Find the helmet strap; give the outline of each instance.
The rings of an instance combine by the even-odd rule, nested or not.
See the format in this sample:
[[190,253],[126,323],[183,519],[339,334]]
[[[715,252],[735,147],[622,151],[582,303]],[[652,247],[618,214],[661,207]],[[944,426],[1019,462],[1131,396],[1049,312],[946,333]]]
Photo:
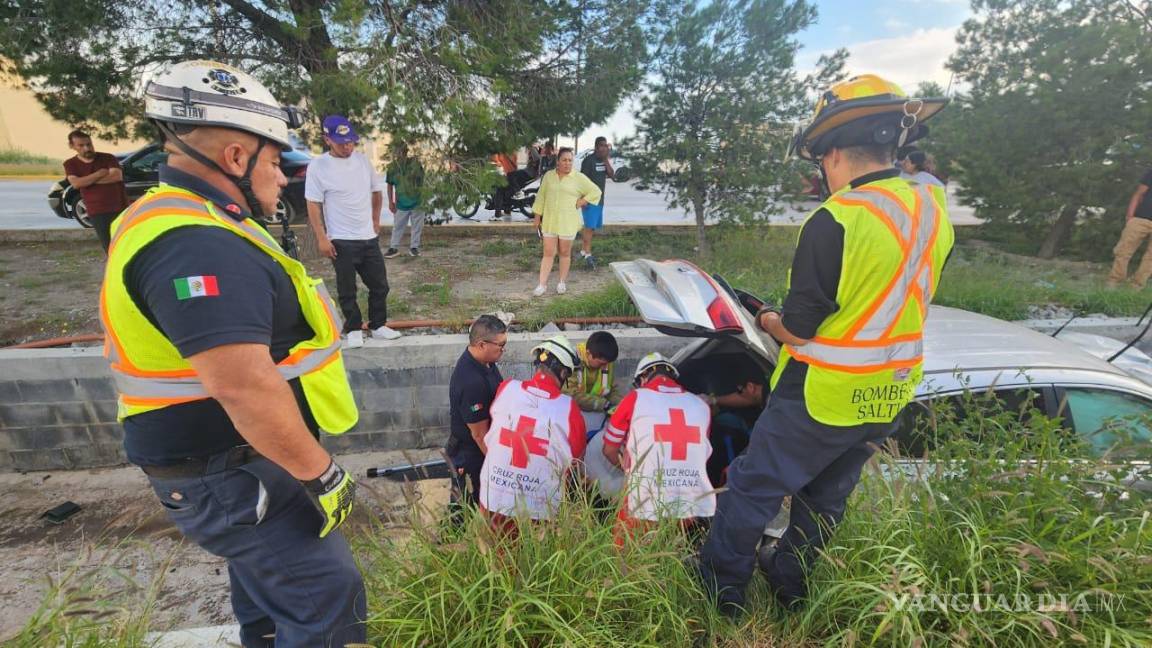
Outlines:
[[238,188],[248,205],[249,211],[253,218],[260,220],[264,218],[263,209],[252,188],[251,177],[261,152],[266,143],[265,137],[258,137],[258,145],[255,154],[250,157],[245,173],[240,177],[227,172],[214,161],[182,140],[167,123],[157,120],[155,123],[168,140],[178,147],[181,151],[201,164],[217,171],[226,177]]

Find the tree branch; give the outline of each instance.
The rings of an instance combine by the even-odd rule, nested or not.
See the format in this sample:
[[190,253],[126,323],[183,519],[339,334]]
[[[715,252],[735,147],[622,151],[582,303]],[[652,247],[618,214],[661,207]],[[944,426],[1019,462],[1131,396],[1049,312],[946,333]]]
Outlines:
[[299,44],[297,40],[285,26],[283,22],[259,9],[245,0],[220,0],[251,22],[257,30],[264,33],[286,49],[296,49]]

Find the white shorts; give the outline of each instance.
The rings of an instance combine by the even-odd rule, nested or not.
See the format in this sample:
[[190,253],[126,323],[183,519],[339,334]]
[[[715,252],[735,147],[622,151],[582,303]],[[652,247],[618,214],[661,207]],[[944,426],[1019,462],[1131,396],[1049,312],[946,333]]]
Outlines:
[[553,233],[542,233],[542,238],[552,238],[567,241],[574,241],[577,236],[576,234],[565,236]]

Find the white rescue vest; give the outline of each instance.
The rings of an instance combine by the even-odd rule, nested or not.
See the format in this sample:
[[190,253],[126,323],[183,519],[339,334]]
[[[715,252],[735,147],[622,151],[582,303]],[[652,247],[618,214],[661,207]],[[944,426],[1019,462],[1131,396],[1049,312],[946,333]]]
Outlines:
[[572,398],[562,394],[552,398],[544,391],[518,380],[509,380],[490,407],[491,425],[485,439],[487,450],[481,474],[480,503],[486,510],[510,516],[525,515],[535,520],[552,518],[561,504],[564,472],[572,465],[569,416],[572,409]]
[[651,520],[674,518],[711,517],[715,514],[716,496],[707,474],[706,463],[712,451],[709,437],[711,414],[709,406],[698,396],[678,389],[659,386],[655,389],[643,388],[637,389],[637,397],[625,446],[628,460],[627,507],[629,516],[636,519]]

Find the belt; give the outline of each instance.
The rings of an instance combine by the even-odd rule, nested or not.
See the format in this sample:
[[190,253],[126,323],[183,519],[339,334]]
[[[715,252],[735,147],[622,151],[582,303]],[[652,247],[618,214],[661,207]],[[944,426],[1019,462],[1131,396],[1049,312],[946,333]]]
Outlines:
[[158,466],[140,466],[143,472],[151,477],[166,479],[196,477],[221,472],[225,470],[242,466],[262,457],[255,449],[247,445],[234,447],[224,452],[207,457],[199,458],[191,458],[177,464]]

